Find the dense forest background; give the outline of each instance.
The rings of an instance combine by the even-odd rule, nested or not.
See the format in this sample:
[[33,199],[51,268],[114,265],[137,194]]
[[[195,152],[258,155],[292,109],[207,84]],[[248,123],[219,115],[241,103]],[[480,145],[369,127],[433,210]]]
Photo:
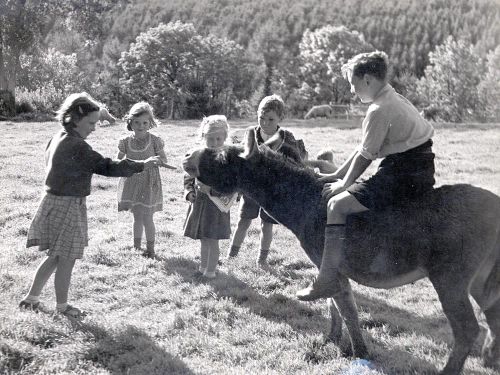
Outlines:
[[[433,107],[427,95],[440,96],[435,86],[444,84],[435,73],[443,70],[443,64],[448,67],[447,74],[464,81],[459,74],[468,74],[464,90],[483,88],[475,97],[465,101],[473,103],[455,120],[463,120],[467,113],[488,120],[498,116],[498,106],[484,97],[499,93],[497,78],[500,67],[500,2],[496,0],[378,0],[369,1],[355,0],[218,0],[124,0],[106,1],[107,6],[99,8],[90,0],[80,7],[74,1],[72,10],[59,14],[39,41],[19,55],[20,69],[16,77],[17,99],[39,107],[45,99],[37,98],[36,91],[45,88],[42,96],[56,98],[69,90],[87,90],[106,103],[118,114],[123,114],[130,103],[139,100],[148,100],[154,103],[160,116],[168,117],[197,117],[215,112],[224,112],[231,116],[243,116],[253,113],[256,104],[263,95],[273,92],[281,94],[287,102],[292,116],[301,116],[310,105],[322,103],[348,104],[353,100],[340,90],[338,66],[354,52],[377,49],[386,51],[393,65],[392,84],[420,107]],[[170,64],[163,78],[153,74],[162,68],[162,57],[150,51],[162,49],[163,56],[184,54],[185,58]],[[444,110],[443,116],[450,120],[463,102]],[[205,50],[205,56],[178,48],[179,43],[190,46],[195,51]],[[189,75],[178,73],[181,64],[190,66]],[[343,40],[352,39],[349,47],[342,50]],[[203,58],[211,63],[188,65]],[[73,19],[86,19],[77,27]],[[153,82],[170,80],[169,86]],[[145,66],[139,75],[137,71],[139,65]],[[451,100],[444,98],[442,107]]]

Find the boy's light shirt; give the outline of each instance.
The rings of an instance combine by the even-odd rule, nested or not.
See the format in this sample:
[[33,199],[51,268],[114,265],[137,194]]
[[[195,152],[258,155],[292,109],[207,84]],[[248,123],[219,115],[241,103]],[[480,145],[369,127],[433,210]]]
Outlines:
[[421,116],[418,111],[407,99],[395,92],[394,88],[387,83],[379,92],[369,107],[362,124],[362,140],[357,149],[363,157],[369,160],[373,160],[397,153],[403,152],[420,145],[424,143],[432,137],[434,132],[432,125]]

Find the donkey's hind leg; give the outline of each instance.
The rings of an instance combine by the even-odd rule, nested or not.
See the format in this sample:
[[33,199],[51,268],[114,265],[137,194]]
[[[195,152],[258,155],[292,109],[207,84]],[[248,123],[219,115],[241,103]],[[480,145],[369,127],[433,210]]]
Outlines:
[[482,355],[485,366],[500,370],[500,300],[497,300],[493,305],[484,312],[489,328],[482,350]]
[[441,374],[446,375],[459,374],[463,367],[464,363],[472,348],[474,342],[479,333],[479,325],[475,316],[468,294],[468,278],[460,279],[461,276],[454,271],[449,271],[445,272],[441,269],[441,273],[430,275],[429,277],[439,297],[444,312],[451,326],[454,338],[454,345],[448,361]]

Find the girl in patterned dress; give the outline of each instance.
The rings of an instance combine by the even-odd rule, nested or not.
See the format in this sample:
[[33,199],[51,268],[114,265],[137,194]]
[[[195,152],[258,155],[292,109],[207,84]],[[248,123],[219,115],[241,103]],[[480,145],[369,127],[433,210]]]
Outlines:
[[54,283],[57,303],[56,310],[63,314],[78,318],[81,314],[80,310],[68,304],[68,294],[72,272],[76,259],[82,258],[84,249],[88,244],[88,231],[86,197],[90,194],[92,177],[94,173],[110,177],[129,176],[152,167],[161,162],[157,156],[138,162],[127,159],[116,161],[104,157],[92,149],[85,139],[93,131],[100,118],[101,105],[86,93],[76,93],[69,96],[64,102],[58,112],[58,118],[63,128],[48,143],[45,153],[46,174],[45,179],[45,190],[39,206],[28,232],[27,247],[38,246],[40,250],[48,250],[47,256],[38,267],[28,293],[20,303],[20,308],[38,309],[41,291],[51,275],[55,272]]
[[[230,213],[221,211],[211,199],[210,196],[215,197],[221,196],[221,194],[186,174],[184,178],[185,198],[190,203],[184,227],[184,235],[193,239],[199,239],[201,243],[201,259],[199,269],[194,275],[196,277],[214,278],[216,276],[215,271],[218,264],[220,252],[219,243],[219,239],[229,239],[231,231],[230,226]],[[220,148],[224,145],[229,133],[229,127],[226,117],[222,115],[214,115],[204,118],[200,126],[200,133],[206,144],[206,147],[215,149]]]
[[[140,249],[142,240],[143,228],[146,236],[146,249],[142,255],[154,259],[155,251],[155,227],[152,214],[163,209],[163,195],[159,168],[155,167],[134,175],[120,179],[118,187],[118,211],[132,211],[134,219],[133,226],[134,248]],[[152,107],[147,102],[140,102],[133,105],[125,118],[128,130],[134,134],[119,140],[118,147],[118,160],[126,157],[133,160],[144,160],[153,156],[159,156],[161,162],[159,166],[166,166],[167,160],[164,150],[164,142],[159,136],[149,133],[150,129],[157,126],[158,122],[154,116]]]

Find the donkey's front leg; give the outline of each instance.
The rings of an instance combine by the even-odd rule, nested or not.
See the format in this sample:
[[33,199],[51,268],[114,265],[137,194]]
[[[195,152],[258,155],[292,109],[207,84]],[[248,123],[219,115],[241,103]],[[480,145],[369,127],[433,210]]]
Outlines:
[[361,358],[366,358],[368,355],[368,351],[363,337],[361,332],[356,304],[354,299],[349,281],[346,277],[338,274],[337,279],[338,285],[337,292],[333,297],[333,298],[343,320],[346,325],[350,337],[353,354],[354,357]]
[[327,304],[331,320],[330,323],[330,330],[327,336],[327,340],[332,342],[336,344],[336,345],[340,344],[342,337],[342,320],[340,314],[334,301],[331,297],[327,299]]

